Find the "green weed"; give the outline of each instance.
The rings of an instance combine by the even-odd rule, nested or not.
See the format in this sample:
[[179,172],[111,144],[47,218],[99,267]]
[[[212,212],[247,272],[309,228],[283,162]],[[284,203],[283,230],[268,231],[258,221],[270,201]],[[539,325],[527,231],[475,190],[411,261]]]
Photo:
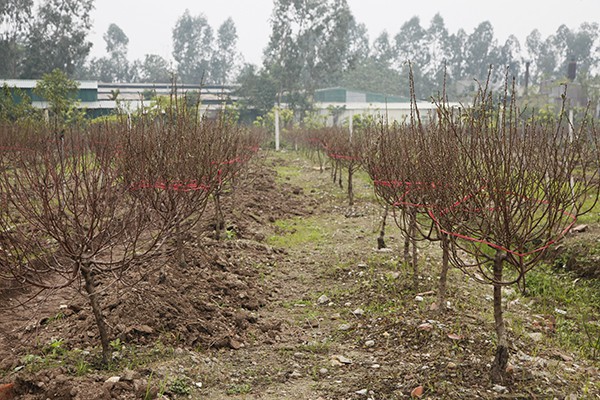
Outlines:
[[121,352],[119,351],[123,350],[123,344],[119,338],[117,338],[109,343],[110,346],[113,350]]
[[306,344],[301,346],[300,350],[311,353],[316,354],[327,354],[330,352],[331,346],[331,342],[327,341],[314,342],[310,342]]
[[64,314],[61,312],[59,312],[59,313],[52,317],[48,318],[44,321],[44,324],[49,325],[53,323],[54,322],[60,321],[64,318]]
[[186,379],[182,378],[177,378],[171,382],[168,387],[169,392],[170,392],[177,395],[187,395],[191,394],[191,389]]
[[277,173],[277,181],[281,183],[282,182],[289,181],[294,178],[297,178],[301,176],[299,168],[294,166],[277,166],[275,169]]
[[291,248],[308,243],[322,243],[326,237],[324,230],[314,218],[294,218],[292,219],[275,221],[275,226],[278,234],[272,236],[267,239],[267,243],[272,246],[287,248]]
[[92,369],[90,365],[85,359],[81,358],[79,358],[76,363],[75,368],[74,374],[79,377],[83,376],[89,373]]
[[64,340],[62,339],[55,339],[57,338],[53,339],[44,347],[43,352],[46,356],[54,357],[61,356],[65,354],[67,350],[63,348]]
[[592,359],[598,359],[600,355],[600,282],[596,280],[590,280],[575,278],[571,273],[556,273],[547,266],[542,266],[528,274],[526,283],[527,295],[535,299],[534,310],[539,313],[554,315],[556,319],[555,329],[557,341],[562,345]]
[[243,384],[238,384],[232,385],[226,390],[226,394],[230,395],[247,394],[251,393],[252,389],[252,385],[245,383]]

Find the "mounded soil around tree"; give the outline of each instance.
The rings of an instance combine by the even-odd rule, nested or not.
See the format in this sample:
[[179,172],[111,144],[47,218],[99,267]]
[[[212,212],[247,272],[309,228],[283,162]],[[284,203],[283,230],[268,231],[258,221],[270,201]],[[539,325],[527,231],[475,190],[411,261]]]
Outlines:
[[209,206],[200,224],[187,239],[184,264],[174,261],[172,243],[153,262],[133,266],[122,279],[100,282],[101,302],[110,329],[112,361],[108,369],[99,368],[99,338],[90,307],[77,288],[41,293],[13,282],[1,282],[0,303],[3,310],[0,326],[0,384],[0,400],[11,399],[280,399],[403,399],[420,397],[430,399],[557,399],[600,398],[599,362],[557,344],[555,320],[564,315],[535,314],[535,298],[521,295],[517,288],[505,288],[507,326],[511,344],[506,383],[491,385],[489,371],[495,348],[491,287],[478,284],[456,269],[450,272],[448,288],[448,310],[440,315],[434,308],[441,255],[438,244],[419,243],[420,270],[419,287],[414,287],[410,269],[400,262],[404,239],[390,216],[386,238],[388,249],[376,250],[382,210],[367,179],[359,174],[355,183],[355,206],[347,208],[344,190],[333,184],[329,170],[322,171],[298,152],[265,155],[236,180],[224,199],[225,224],[219,241],[215,239],[214,210]]

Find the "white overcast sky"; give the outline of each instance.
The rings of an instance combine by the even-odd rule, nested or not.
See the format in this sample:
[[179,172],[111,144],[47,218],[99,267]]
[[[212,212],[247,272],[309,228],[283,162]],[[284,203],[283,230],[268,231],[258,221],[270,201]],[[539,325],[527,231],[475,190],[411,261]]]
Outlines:
[[[440,12],[451,34],[462,27],[468,34],[482,21],[489,20],[493,25],[496,39],[503,41],[513,33],[523,45],[526,36],[536,27],[544,37],[555,32],[562,23],[575,30],[583,22],[600,22],[600,0],[347,0],[356,19],[367,26],[371,42],[385,29],[393,36],[398,32],[402,24],[415,15],[420,17],[422,26],[427,27],[435,14]],[[116,23],[129,37],[129,59],[136,59],[150,53],[159,54],[171,60],[171,35],[173,27],[186,8],[194,15],[202,13],[206,16],[210,25],[216,30],[225,19],[232,17],[237,27],[239,39],[238,49],[243,55],[246,62],[260,64],[263,49],[267,45],[270,31],[269,21],[273,4],[273,0],[170,0],[166,1],[146,0],[96,0],[93,15],[94,26],[91,37],[93,43],[92,56],[102,56],[105,51],[105,44],[102,38],[110,23]]]

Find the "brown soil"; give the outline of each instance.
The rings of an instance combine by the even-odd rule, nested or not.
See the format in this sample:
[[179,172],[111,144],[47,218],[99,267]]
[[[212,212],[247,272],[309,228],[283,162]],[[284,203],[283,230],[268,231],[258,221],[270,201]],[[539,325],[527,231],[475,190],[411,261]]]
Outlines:
[[[473,282],[457,271],[451,271],[448,296],[451,308],[442,315],[430,310],[434,301],[440,252],[435,245],[421,245],[422,272],[418,288],[414,288],[409,270],[397,265],[403,238],[395,227],[389,228],[386,242],[393,251],[375,251],[381,209],[365,182],[356,183],[356,206],[350,209],[344,205],[344,192],[310,162],[296,154],[270,155],[264,162],[255,164],[235,184],[236,190],[225,196],[226,232],[222,241],[213,240],[213,211],[210,207],[202,224],[206,232],[199,247],[195,237],[189,237],[185,265],[178,265],[167,252],[149,265],[137,265],[128,272],[127,283],[102,281],[105,290],[101,299],[113,339],[114,353],[110,370],[96,368],[99,359],[98,336],[91,310],[77,288],[42,294],[18,307],[36,293],[10,282],[0,293],[0,302],[4,307],[0,331],[0,383],[15,383],[14,392],[22,399],[139,399],[143,398],[280,399],[405,399],[421,385],[426,399],[516,398],[594,398],[600,391],[598,364],[551,345],[551,332],[541,331],[547,339],[535,343],[527,334],[543,316],[533,316],[524,301],[511,303],[507,314],[512,345],[508,379],[501,389],[489,383],[489,366],[494,354],[490,288]],[[282,247],[271,247],[273,234],[284,238],[298,235],[300,239]],[[277,176],[275,170],[281,166],[298,173]],[[274,221],[286,220],[290,228],[275,225]],[[120,377],[118,382],[106,382],[112,376]],[[308,227],[316,236],[302,232]]]

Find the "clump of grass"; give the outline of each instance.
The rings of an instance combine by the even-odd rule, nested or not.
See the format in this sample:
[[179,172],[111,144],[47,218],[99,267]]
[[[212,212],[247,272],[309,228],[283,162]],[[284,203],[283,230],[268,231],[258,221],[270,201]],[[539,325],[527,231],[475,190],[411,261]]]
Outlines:
[[311,218],[297,218],[275,221],[275,226],[278,233],[268,238],[267,241],[269,245],[274,246],[289,248],[308,243],[321,243],[325,238],[324,230],[315,219]]
[[527,276],[527,295],[535,300],[534,306],[535,312],[554,315],[556,319],[555,329],[557,341],[560,345],[591,359],[600,359],[600,281],[592,279],[588,280],[575,277],[572,273],[557,273],[547,266],[530,272]]
[[300,350],[303,351],[314,354],[327,354],[330,352],[331,346],[331,342],[327,341],[322,341],[324,342],[310,342],[304,345],[300,346]]
[[90,352],[75,348],[71,349],[63,339],[55,338],[47,343],[41,345],[35,352],[23,356],[21,360],[22,366],[28,371],[34,373],[48,368],[63,367],[72,376],[83,376],[89,373],[100,370],[111,371],[120,371],[124,369],[134,370],[153,362],[168,360],[174,356],[173,347],[163,345],[159,340],[150,348],[131,345],[126,346],[120,339],[113,340],[110,345],[114,355],[108,364],[101,364],[97,348]]
[[178,395],[187,395],[191,394],[191,389],[186,379],[184,378],[180,378],[178,377],[173,380],[169,385],[168,390],[172,393]]
[[282,182],[290,181],[301,176],[299,168],[294,166],[276,166],[275,169],[277,173],[277,181],[281,183]]
[[247,394],[251,393],[253,387],[249,384],[245,383],[243,384],[238,384],[232,385],[227,389],[226,394],[230,395]]

